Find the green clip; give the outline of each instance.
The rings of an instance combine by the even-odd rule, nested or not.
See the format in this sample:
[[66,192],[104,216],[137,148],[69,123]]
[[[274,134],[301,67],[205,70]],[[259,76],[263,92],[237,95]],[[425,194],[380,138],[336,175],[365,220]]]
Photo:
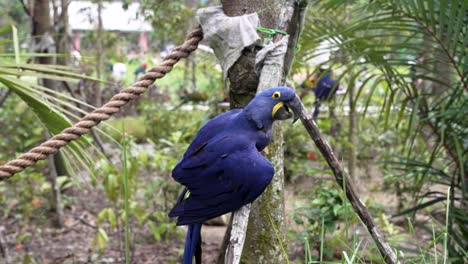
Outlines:
[[258,27],[255,29],[259,32],[265,33],[269,35],[269,37],[264,39],[264,42],[267,42],[271,40],[275,34],[280,34],[285,35],[289,34],[285,31],[276,29],[267,28],[263,27]]

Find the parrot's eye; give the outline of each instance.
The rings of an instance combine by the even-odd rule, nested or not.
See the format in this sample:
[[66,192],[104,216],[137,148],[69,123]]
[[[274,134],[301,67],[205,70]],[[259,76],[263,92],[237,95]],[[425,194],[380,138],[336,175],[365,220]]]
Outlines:
[[276,91],[278,92],[274,92],[272,96],[272,98],[277,99],[279,99],[281,95],[280,92]]

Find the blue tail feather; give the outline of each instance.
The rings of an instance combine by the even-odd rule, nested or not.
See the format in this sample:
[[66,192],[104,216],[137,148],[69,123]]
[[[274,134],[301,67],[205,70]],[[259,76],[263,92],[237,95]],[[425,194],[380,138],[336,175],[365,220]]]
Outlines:
[[192,264],[193,257],[195,256],[197,264],[201,264],[201,230],[202,224],[192,224],[188,226],[188,228],[184,252],[183,260],[183,264]]

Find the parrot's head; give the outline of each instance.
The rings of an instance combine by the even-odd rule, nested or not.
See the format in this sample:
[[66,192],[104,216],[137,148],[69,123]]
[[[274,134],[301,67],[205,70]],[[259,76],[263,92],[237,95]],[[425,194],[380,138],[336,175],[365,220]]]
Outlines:
[[256,123],[258,128],[261,129],[266,125],[271,125],[276,120],[284,120],[293,117],[293,124],[299,118],[302,110],[302,105],[294,90],[287,87],[272,87],[256,95],[246,107],[245,110],[248,116]]

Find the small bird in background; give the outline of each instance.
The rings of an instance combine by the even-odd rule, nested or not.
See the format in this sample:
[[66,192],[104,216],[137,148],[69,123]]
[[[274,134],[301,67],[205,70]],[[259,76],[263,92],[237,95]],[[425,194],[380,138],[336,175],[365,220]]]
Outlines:
[[177,218],[177,225],[188,225],[183,261],[183,264],[191,264],[194,256],[197,263],[201,263],[201,231],[202,223],[210,219],[238,209],[243,206],[252,202],[261,195],[271,181],[274,174],[274,169],[272,165],[260,152],[269,144],[272,134],[272,126],[274,121],[287,119],[293,117],[293,123],[298,119],[301,112],[301,103],[294,90],[286,87],[275,87],[264,91],[255,96],[247,106],[243,109],[232,110],[217,116],[204,125],[199,131],[185,153],[172,172],[172,177],[178,182],[185,186],[169,216]]
[[301,87],[306,89],[308,88],[313,90],[315,95],[314,110],[313,115],[314,121],[319,116],[321,103],[330,100],[336,93],[339,89],[339,85],[336,80],[333,79],[333,72],[332,70],[322,66],[323,67],[319,67],[318,72],[309,76],[301,85]]
[[142,63],[140,66],[135,69],[134,73],[135,77],[135,81],[137,81],[140,74],[141,75],[142,75],[146,73],[147,65],[147,63]]

